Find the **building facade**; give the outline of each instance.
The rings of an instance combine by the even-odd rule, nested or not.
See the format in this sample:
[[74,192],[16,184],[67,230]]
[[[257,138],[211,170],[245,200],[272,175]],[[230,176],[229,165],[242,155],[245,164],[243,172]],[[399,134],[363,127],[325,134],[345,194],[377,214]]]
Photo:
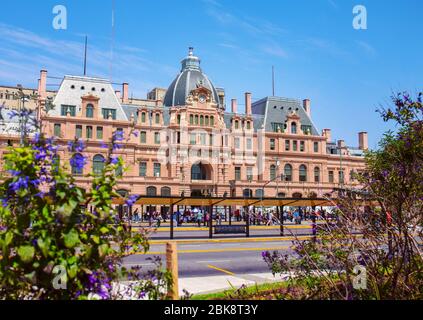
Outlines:
[[[59,153],[61,162],[68,165],[70,171],[74,174],[79,185],[88,187],[91,183],[87,173],[101,170],[106,151],[101,144],[109,142],[114,131],[120,130],[124,132],[126,140],[122,148],[117,150],[117,154],[123,157],[127,168],[119,182],[118,187],[122,193],[148,195],[222,196],[249,197],[320,197],[339,187],[356,187],[358,183],[353,174],[364,169],[363,151],[368,148],[366,131],[358,133],[358,147],[347,147],[343,140],[333,141],[330,128],[319,132],[312,120],[311,100],[300,100],[277,97],[266,97],[253,103],[251,93],[245,93],[245,113],[238,112],[236,99],[230,101],[230,110],[226,111],[225,92],[223,88],[216,88],[200,67],[200,60],[190,47],[188,55],[182,61],[181,70],[167,90],[158,88],[151,91],[145,100],[129,98],[127,82],[117,91],[109,80],[89,77],[65,76],[57,91],[46,91],[47,71],[41,71],[38,90],[37,117],[42,123],[40,130],[48,136],[56,136],[60,146]],[[81,173],[69,166],[70,156],[67,150],[67,143],[77,137],[86,142],[87,147],[83,154],[88,160],[88,164]],[[18,143],[17,134],[2,132],[0,136],[2,145]]]

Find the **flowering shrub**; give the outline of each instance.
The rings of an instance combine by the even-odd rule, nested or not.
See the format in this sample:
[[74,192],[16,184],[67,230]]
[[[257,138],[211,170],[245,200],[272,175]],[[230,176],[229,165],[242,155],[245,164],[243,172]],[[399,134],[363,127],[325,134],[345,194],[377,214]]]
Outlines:
[[[357,177],[363,186],[362,191],[346,190],[339,195],[337,201],[337,223],[333,224],[328,221],[318,230],[319,236],[313,241],[294,241],[294,255],[264,252],[263,257],[273,272],[287,274],[290,279],[290,286],[303,288],[301,298],[338,299],[423,299],[423,257],[421,249],[423,218],[423,151],[422,92],[413,101],[407,93],[401,93],[393,97],[394,108],[378,110],[385,121],[394,120],[399,127],[397,132],[388,132],[380,143],[379,150],[366,152],[366,171]],[[372,206],[363,206],[363,200],[374,201]]]
[[[123,168],[123,158],[114,156],[113,152],[122,146],[123,134],[117,131],[108,145],[108,156],[101,174],[92,174],[92,187],[87,190],[77,186],[73,177],[58,163],[58,148],[52,138],[48,139],[38,134],[23,146],[11,148],[5,156],[4,168],[10,174],[0,186],[0,299],[84,299],[91,298],[110,299],[123,298],[122,294],[116,291],[113,286],[121,279],[136,281],[132,287],[136,296],[158,299],[164,298],[171,279],[169,274],[158,269],[144,275],[138,268],[127,269],[123,265],[123,258],[133,252],[149,250],[147,236],[144,232],[131,233],[117,216],[112,204],[112,197],[120,197],[114,190],[116,183],[116,172]],[[83,155],[85,147],[83,141],[76,140],[67,146],[72,156],[70,162],[73,167],[81,171],[86,164],[86,159]],[[128,200],[132,205],[136,198],[132,197]]]

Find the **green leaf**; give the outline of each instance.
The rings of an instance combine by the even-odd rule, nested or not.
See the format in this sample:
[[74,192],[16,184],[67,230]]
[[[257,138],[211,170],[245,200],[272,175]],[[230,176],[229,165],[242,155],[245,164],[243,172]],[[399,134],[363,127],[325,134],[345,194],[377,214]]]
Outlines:
[[20,258],[24,263],[28,263],[32,261],[35,253],[34,247],[26,245],[27,246],[20,246],[17,251],[18,254]]
[[5,242],[4,245],[7,246],[11,243],[13,239],[13,235],[12,231],[8,231],[6,234],[5,238]]
[[94,242],[94,243],[99,244],[100,243],[100,239],[99,236],[95,235],[92,235],[91,237]]
[[72,229],[70,232],[64,235],[64,242],[66,247],[68,248],[72,248],[76,246],[76,245],[80,243],[79,235],[75,229]]
[[41,249],[43,256],[47,258],[49,253],[49,250],[51,242],[51,238],[47,238],[45,239],[39,238],[37,242],[40,249]]
[[107,244],[103,244],[98,247],[99,256],[102,257],[103,257],[107,254],[109,250],[109,245]]

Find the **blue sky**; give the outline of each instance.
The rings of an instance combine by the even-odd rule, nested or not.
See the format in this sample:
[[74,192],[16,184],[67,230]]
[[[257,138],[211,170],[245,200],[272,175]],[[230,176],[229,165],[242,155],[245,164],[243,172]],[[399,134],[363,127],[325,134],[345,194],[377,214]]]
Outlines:
[[[20,1],[19,6],[15,1],[3,0],[0,22],[0,84],[36,86],[40,68],[46,68],[51,76],[61,77],[65,74],[82,74],[83,46],[85,33],[89,36],[88,75],[110,78],[115,82],[130,82],[130,94],[144,98],[147,91],[156,86],[167,87],[179,71],[180,61],[186,54],[189,46],[195,46],[195,52],[202,60],[202,68],[217,86],[225,87],[229,107],[230,98],[238,98],[239,104],[243,104],[243,92],[251,91],[255,100],[271,94],[271,67],[275,65],[276,95],[292,98],[311,98],[313,120],[319,129],[331,128],[334,139],[345,139],[348,145],[357,145],[357,131],[368,131],[370,146],[375,147],[383,132],[389,128],[375,111],[378,106],[388,104],[391,91],[406,90],[414,93],[422,89],[423,60],[422,56],[423,2],[419,0],[352,0],[298,0],[294,1],[258,0],[195,0],[174,1],[166,0],[143,1],[115,0],[115,33],[113,61],[110,54],[111,42],[112,0],[66,0]],[[52,26],[54,5],[66,6],[68,19],[66,30],[55,30]],[[352,26],[354,6],[359,4],[367,8],[367,30],[355,30]],[[60,80],[49,79],[52,89]]]

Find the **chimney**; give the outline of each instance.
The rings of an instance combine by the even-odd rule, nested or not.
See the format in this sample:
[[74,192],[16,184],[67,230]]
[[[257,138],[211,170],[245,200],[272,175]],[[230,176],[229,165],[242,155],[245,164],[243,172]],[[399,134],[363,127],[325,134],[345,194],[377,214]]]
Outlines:
[[237,99],[232,99],[231,102],[231,112],[236,114],[237,112]]
[[245,94],[245,109],[246,115],[251,115],[252,111],[251,113],[251,93],[247,92]]
[[366,132],[359,132],[358,137],[359,135],[359,149],[362,150],[368,150],[368,133]]
[[127,104],[129,100],[128,99],[128,83],[123,83],[122,88],[122,103]]
[[46,100],[46,90],[47,74],[47,70],[41,70],[40,72],[40,76],[38,92],[39,98],[41,100]]
[[306,112],[310,118],[311,116],[310,101],[309,99],[304,99],[303,102],[303,107]]
[[121,91],[120,90],[116,90],[115,93],[119,101],[121,98]]
[[345,148],[345,141],[343,140],[338,140],[337,144],[338,146],[338,148]]
[[322,132],[322,136],[326,137],[327,138],[327,142],[331,142],[331,129],[323,129]]

